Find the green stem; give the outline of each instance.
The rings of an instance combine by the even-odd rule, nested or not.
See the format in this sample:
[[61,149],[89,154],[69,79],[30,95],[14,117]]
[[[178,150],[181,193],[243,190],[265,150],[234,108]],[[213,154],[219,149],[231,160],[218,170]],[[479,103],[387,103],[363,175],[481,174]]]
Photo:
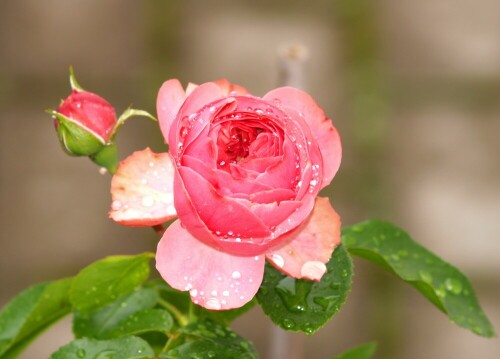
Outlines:
[[172,344],[173,343],[174,343],[178,336],[178,334],[171,334],[168,339],[165,345],[161,351],[161,353],[163,353],[167,352]]
[[171,313],[176,319],[181,326],[186,326],[189,322],[188,318],[179,311],[176,307],[171,304],[160,298],[158,301],[158,303],[169,311],[171,312]]

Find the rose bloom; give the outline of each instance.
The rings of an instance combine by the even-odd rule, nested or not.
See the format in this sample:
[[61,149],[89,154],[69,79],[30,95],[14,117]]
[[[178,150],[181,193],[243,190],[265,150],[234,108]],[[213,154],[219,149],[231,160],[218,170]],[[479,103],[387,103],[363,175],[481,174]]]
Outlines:
[[157,247],[156,266],[163,278],[174,288],[189,292],[193,302],[211,310],[239,308],[253,298],[261,284],[266,260],[288,276],[318,281],[326,271],[326,264],[340,241],[340,219],[327,198],[318,197],[318,192],[331,182],[340,165],[341,147],[339,136],[331,121],[307,93],[291,87],[283,87],[271,91],[261,98],[249,94],[247,90],[223,80],[196,85],[189,84],[185,91],[179,81],[174,79],[165,82],[158,93],[157,109],[161,131],[169,147],[169,153],[156,154],[148,149],[134,153],[122,162],[112,181],[112,207],[109,216],[119,223],[132,226],[153,226],[178,217],[166,230]]

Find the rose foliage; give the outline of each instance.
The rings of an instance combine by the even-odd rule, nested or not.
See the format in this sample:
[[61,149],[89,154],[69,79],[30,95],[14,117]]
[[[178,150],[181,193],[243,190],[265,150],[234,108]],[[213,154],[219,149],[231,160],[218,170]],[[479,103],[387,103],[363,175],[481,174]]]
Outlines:
[[186,91],[176,79],[165,81],[158,94],[157,111],[161,130],[170,152],[156,154],[148,149],[133,154],[121,163],[112,181],[112,206],[109,217],[122,224],[133,226],[153,226],[178,217],[167,229],[158,245],[156,257],[157,268],[164,279],[174,288],[189,292],[193,302],[208,309],[221,310],[241,307],[253,298],[262,283],[265,260],[290,277],[319,281],[327,269],[326,265],[340,240],[340,219],[327,198],[318,197],[319,190],[330,184],[338,169],[341,159],[341,146],[338,132],[317,103],[305,92],[289,87],[282,87],[271,91],[261,98],[252,95],[245,89],[223,80],[197,85],[189,84]]

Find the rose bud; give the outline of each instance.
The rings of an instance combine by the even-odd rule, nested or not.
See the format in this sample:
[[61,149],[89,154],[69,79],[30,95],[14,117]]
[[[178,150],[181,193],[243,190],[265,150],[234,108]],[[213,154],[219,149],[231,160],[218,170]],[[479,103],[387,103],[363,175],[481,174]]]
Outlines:
[[253,96],[244,88],[222,80],[197,86],[190,84],[185,91],[177,79],[164,82],[158,94],[157,109],[160,128],[169,147],[169,153],[154,154],[150,149],[136,152],[121,163],[111,183],[112,202],[110,217],[119,223],[132,226],[153,226],[178,217],[166,230],[157,247],[156,266],[163,278],[175,289],[189,291],[192,302],[211,310],[223,310],[241,307],[254,297],[263,279],[265,260],[290,277],[319,281],[327,269],[326,265],[340,240],[340,219],[327,198],[318,197],[318,192],[332,181],[340,165],[341,147],[339,135],[332,122],[308,93],[289,87],[278,88],[261,97]]
[[106,100],[94,93],[82,90],[74,89],[72,93],[61,104],[56,111],[51,112],[55,118],[55,126],[64,150],[70,155],[81,156],[89,156],[94,155],[101,150],[108,144],[111,135],[117,121],[114,109]]

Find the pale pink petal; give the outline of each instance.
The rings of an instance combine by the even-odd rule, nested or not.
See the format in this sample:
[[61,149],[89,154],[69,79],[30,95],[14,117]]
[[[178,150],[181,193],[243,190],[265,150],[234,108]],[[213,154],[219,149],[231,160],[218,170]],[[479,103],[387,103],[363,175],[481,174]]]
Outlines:
[[274,248],[266,253],[266,259],[278,269],[291,277],[319,281],[326,270],[326,264],[330,259],[334,249],[340,242],[340,233],[341,223],[340,218],[331,205],[328,198],[317,197],[315,206],[309,219],[301,226],[294,231],[286,235],[287,239],[286,243],[280,247]]
[[183,291],[189,291],[192,302],[210,310],[224,310],[238,308],[250,301],[255,295],[259,288],[263,277],[264,267],[264,255],[247,257],[236,256],[216,250],[199,241],[183,228],[178,219],[167,229],[158,245],[156,257],[156,267],[167,283],[174,288]]
[[213,82],[218,85],[223,91],[225,95],[229,95],[230,93],[236,95],[244,95],[249,94],[248,90],[247,90],[243,87],[238,85],[232,84],[226,79],[220,79]]
[[117,171],[113,177],[111,183],[112,204],[109,214],[110,218],[123,225],[132,226],[151,226],[165,222],[177,216],[174,205],[173,186],[174,168],[170,156],[166,153],[155,154],[147,147],[144,151],[137,151],[120,163]]
[[166,143],[169,141],[169,133],[171,125],[176,117],[178,112],[186,98],[186,94],[180,82],[176,79],[172,79],[163,83],[159,91],[157,99],[157,111],[160,128]]
[[293,109],[298,113],[302,115],[304,119],[309,126],[319,146],[323,158],[324,174],[323,187],[329,184],[335,175],[340,165],[342,152],[340,138],[337,131],[330,120],[310,95],[300,90],[290,87],[282,87],[268,92],[264,97],[265,100],[279,100],[283,106]]
[[189,96],[199,85],[189,82],[187,86],[185,92],[186,90],[186,96]]

